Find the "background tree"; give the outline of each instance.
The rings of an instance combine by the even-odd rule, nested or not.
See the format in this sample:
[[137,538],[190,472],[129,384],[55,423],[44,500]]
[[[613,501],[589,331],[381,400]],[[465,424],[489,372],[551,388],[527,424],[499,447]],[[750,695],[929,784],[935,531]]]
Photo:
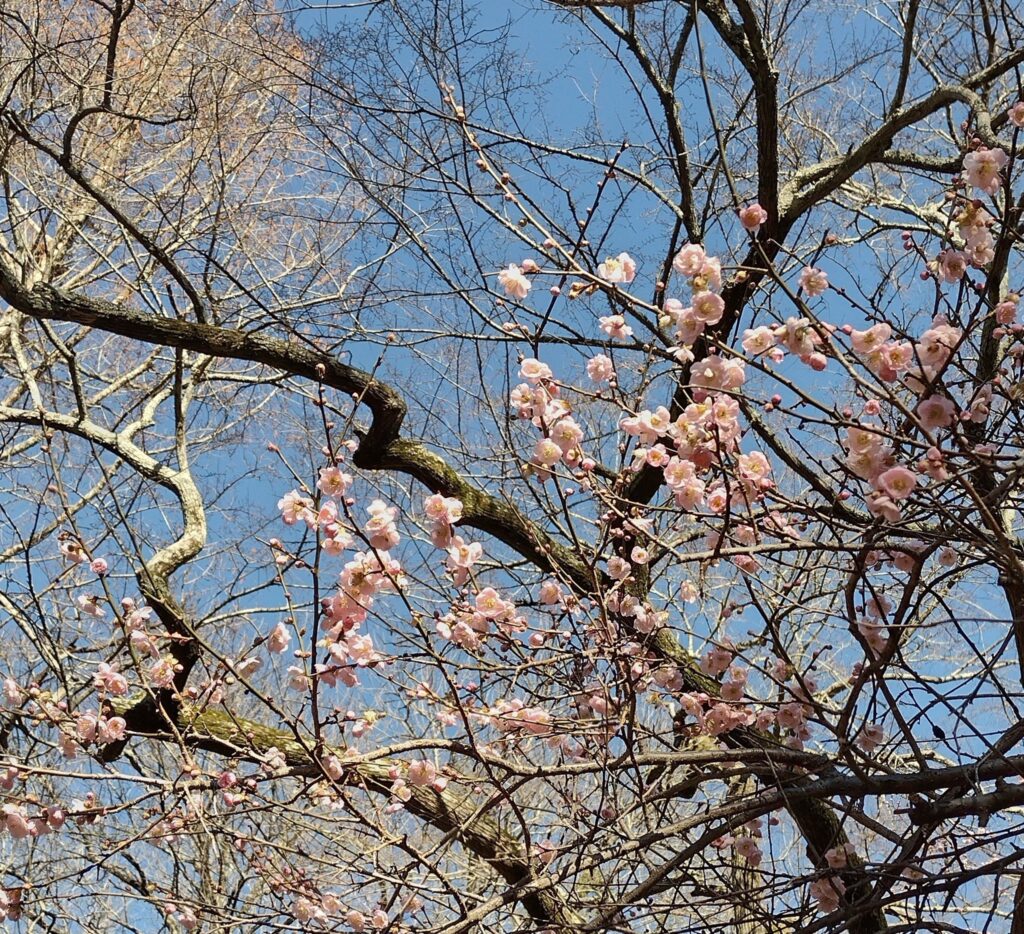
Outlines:
[[14,3],[0,13],[4,211],[0,254],[3,504],[3,915],[52,930],[190,928],[572,931],[996,931],[1022,927],[1019,819],[1024,578],[1019,533],[1021,327],[1018,323],[1022,22],[1004,5],[912,2],[886,7],[563,0],[504,13],[447,3],[357,4],[316,17],[262,4],[98,3]]

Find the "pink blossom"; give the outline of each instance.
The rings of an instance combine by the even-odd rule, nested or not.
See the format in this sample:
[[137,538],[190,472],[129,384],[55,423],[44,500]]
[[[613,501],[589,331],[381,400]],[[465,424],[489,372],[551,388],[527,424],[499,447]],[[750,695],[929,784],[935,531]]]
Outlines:
[[702,292],[694,296],[692,307],[697,319],[704,324],[717,324],[723,317],[725,305],[723,299],[718,295],[712,292]]
[[549,468],[560,462],[564,453],[561,447],[553,440],[549,438],[542,438],[535,443],[533,459],[534,463],[544,467]]
[[827,863],[830,868],[836,870],[845,868],[849,863],[849,859],[855,852],[855,847],[848,842],[843,844],[833,847],[826,851],[824,855]]
[[550,437],[559,447],[564,454],[578,447],[583,438],[583,431],[573,418],[566,417],[559,420],[550,430]]
[[414,786],[429,786],[433,784],[437,778],[437,772],[433,763],[425,759],[410,761],[406,774],[406,779],[408,783]]
[[342,471],[339,467],[334,466],[320,469],[317,486],[326,496],[341,498],[346,494],[352,483],[353,479],[351,475]]
[[758,356],[767,352],[776,344],[776,336],[773,329],[765,326],[760,326],[756,328],[745,330],[742,346],[747,353],[753,356]]
[[115,696],[124,695],[128,689],[128,682],[124,675],[120,673],[116,667],[106,663],[100,663],[94,677],[94,687],[99,691],[103,691]]
[[616,257],[607,259],[597,267],[597,275],[607,282],[614,284],[629,284],[634,280],[636,269],[635,263],[628,253],[622,252]]
[[[967,418],[971,421],[977,423],[984,423],[990,415],[990,411],[993,394],[992,388],[990,384],[983,384],[979,389],[972,400],[967,413]],[[980,452],[979,448],[974,449]]]
[[808,297],[817,297],[824,293],[828,287],[828,282],[827,275],[821,270],[815,267],[807,266],[802,271],[799,278],[800,287]]
[[456,584],[461,586],[468,579],[469,571],[472,567],[482,556],[483,549],[479,543],[466,543],[461,536],[454,536],[451,545],[448,550],[447,568],[453,575]]
[[588,377],[594,382],[600,383],[608,381],[615,373],[613,363],[606,355],[600,354],[590,359],[586,366]]
[[632,568],[628,561],[619,556],[613,556],[608,561],[608,572],[611,577],[616,580],[624,580],[630,575]]
[[808,887],[809,894],[815,899],[821,912],[828,914],[838,910],[841,898],[846,888],[841,878],[834,876],[815,880]]
[[890,523],[899,522],[902,517],[902,512],[896,501],[884,493],[877,492],[869,495],[865,500],[868,510],[872,515],[877,516]]
[[522,272],[519,266],[515,264],[511,264],[498,273],[498,280],[507,295],[518,300],[524,300],[531,288],[531,283]]
[[88,561],[88,557],[80,542],[73,539],[68,539],[61,542],[59,546],[59,550],[64,557],[76,564],[80,564]]
[[447,497],[435,493],[424,501],[424,511],[429,518],[436,523],[452,525],[461,520],[463,513],[463,503],[455,497]]
[[920,401],[917,406],[917,414],[922,426],[929,431],[950,426],[955,418],[955,407],[953,402],[944,396],[932,395]]
[[759,865],[762,859],[762,854],[756,842],[753,837],[744,835],[735,839],[734,844],[734,850],[736,854],[744,858],[751,866],[755,866]]
[[807,714],[807,708],[803,703],[789,702],[779,706],[776,716],[777,723],[783,729],[795,732],[801,729],[805,725]]
[[1013,295],[1006,298],[995,306],[994,312],[997,323],[1004,325],[1010,325],[1014,323],[1016,319],[1017,304],[1019,300],[1017,296]]
[[982,147],[965,155],[963,162],[964,175],[968,183],[990,195],[994,195],[998,190],[1002,180],[1000,173],[1008,161],[1007,155],[1001,148],[991,149]]
[[1007,112],[1008,118],[1013,125],[1018,128],[1024,128],[1024,99],[1011,106]]
[[712,646],[700,660],[699,667],[703,672],[711,677],[717,677],[722,674],[728,669],[732,662],[734,654],[729,647],[721,646]]
[[293,525],[300,521],[310,524],[314,521],[313,500],[296,490],[292,490],[278,501],[277,508],[281,513],[282,519],[286,525]]
[[523,361],[520,367],[520,376],[531,383],[536,383],[545,380],[549,380],[553,378],[553,373],[548,365],[533,358],[528,358]]
[[166,657],[157,660],[150,668],[148,672],[148,680],[153,687],[160,689],[166,689],[172,686],[177,668],[174,658]]
[[99,602],[101,598],[95,595],[81,595],[75,600],[81,612],[96,619],[100,619],[104,617],[106,612],[104,608]]
[[615,315],[600,317],[599,321],[601,329],[605,333],[610,337],[620,340],[625,340],[633,335],[633,330],[625,322],[625,318],[621,315]]
[[291,635],[284,623],[282,622],[276,625],[266,639],[266,645],[269,651],[280,654],[286,651],[291,639]]
[[492,587],[485,587],[476,594],[474,600],[475,611],[486,619],[496,619],[507,614],[512,605],[503,600],[498,592]]
[[677,253],[673,260],[673,268],[682,275],[688,277],[696,276],[703,268],[706,258],[706,254],[702,246],[698,244],[687,244]]
[[744,229],[756,235],[761,225],[767,222],[768,216],[767,212],[760,204],[755,202],[739,210],[738,215],[741,225]]
[[548,606],[560,603],[563,595],[562,589],[558,582],[553,580],[546,580],[540,587],[538,596],[541,603]]
[[968,257],[964,252],[950,249],[942,251],[937,257],[935,268],[942,280],[947,283],[955,283],[962,279],[967,272],[968,264]]
[[106,559],[101,557],[93,560],[90,565],[91,570],[97,575],[102,577],[102,576],[106,575],[109,569],[109,565]]
[[864,331],[852,330],[850,334],[853,348],[857,353],[866,355],[875,352],[888,340],[892,333],[892,327],[885,322],[876,324]]
[[914,472],[905,467],[898,465],[887,470],[878,476],[874,482],[877,489],[889,496],[892,500],[897,501],[905,499],[911,495],[917,483],[917,477]]
[[881,726],[875,723],[870,722],[864,724],[856,739],[857,745],[865,752],[869,754],[873,752],[882,742],[884,738],[884,732]]
[[125,736],[126,726],[126,722],[122,717],[116,716],[108,719],[101,719],[97,725],[96,741],[102,744],[108,744],[121,741]]
[[4,703],[9,706],[19,706],[24,699],[24,695],[20,687],[14,679],[8,677],[3,680],[2,687],[2,691]]
[[962,331],[949,325],[945,318],[938,316],[933,321],[932,326],[922,334],[916,349],[917,354],[924,366],[938,368],[945,364],[962,337]]
[[371,546],[376,549],[388,550],[398,544],[400,537],[394,521],[398,511],[396,507],[389,507],[382,501],[378,499],[373,501],[367,508],[370,518],[364,526],[364,531]]

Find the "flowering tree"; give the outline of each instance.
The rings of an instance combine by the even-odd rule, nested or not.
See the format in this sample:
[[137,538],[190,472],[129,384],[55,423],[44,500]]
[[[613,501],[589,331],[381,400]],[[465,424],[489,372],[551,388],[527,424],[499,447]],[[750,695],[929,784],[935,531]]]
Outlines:
[[[317,30],[268,5],[118,2],[16,4],[0,13],[4,206],[0,260],[3,502],[0,918],[52,930],[193,929],[495,931],[1024,931],[1020,832],[1024,565],[1020,536],[1022,332],[1018,319],[1024,23],[1007,6],[927,3],[836,11],[720,1],[554,2],[508,21],[444,3],[357,6]],[[554,127],[544,94],[565,91],[535,63],[546,41],[604,74],[601,97],[566,108]]]

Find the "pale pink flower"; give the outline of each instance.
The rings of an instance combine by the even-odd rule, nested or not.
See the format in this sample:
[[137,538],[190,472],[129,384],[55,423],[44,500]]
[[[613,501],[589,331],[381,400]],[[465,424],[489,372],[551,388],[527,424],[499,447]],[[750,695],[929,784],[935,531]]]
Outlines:
[[849,863],[849,857],[855,853],[854,845],[848,842],[831,848],[824,853],[826,861],[830,868],[835,870],[845,868]]
[[828,287],[828,280],[825,272],[815,267],[807,266],[802,271],[799,278],[799,283],[801,288],[806,295],[810,297],[817,297],[824,293]]
[[706,254],[702,246],[698,244],[687,244],[678,252],[673,261],[673,268],[682,275],[688,277],[696,276],[702,269],[706,259]]
[[96,619],[100,619],[104,617],[106,612],[103,606],[99,604],[100,597],[95,595],[81,595],[75,600],[81,612]]
[[968,153],[964,158],[963,163],[964,175],[968,183],[990,195],[994,195],[998,190],[1002,180],[1000,173],[1008,161],[1007,155],[1001,148],[989,149],[982,147],[976,151]]
[[267,649],[271,652],[280,654],[286,651],[291,640],[291,635],[284,623],[282,622],[277,624],[268,636],[266,640]]
[[24,699],[24,695],[20,687],[14,679],[8,677],[3,680],[2,687],[2,692],[4,703],[9,706],[19,706]]
[[762,859],[762,854],[756,842],[753,837],[745,835],[737,838],[734,843],[734,850],[736,854],[746,859],[751,866],[755,866],[759,865]]
[[171,687],[173,683],[176,670],[176,664],[173,658],[169,657],[165,657],[157,660],[150,668],[148,674],[149,681],[152,686],[159,689],[166,689]]
[[424,500],[424,510],[427,516],[436,523],[452,525],[461,520],[463,513],[463,503],[455,497],[446,497],[440,494],[434,494]]
[[109,571],[109,565],[106,559],[101,557],[93,560],[90,565],[91,570],[98,576],[104,576]]
[[1012,325],[1016,320],[1016,316],[1018,300],[1016,295],[1012,297],[1008,297],[996,305],[994,311],[997,323],[1004,325]]
[[962,330],[951,326],[943,317],[937,317],[933,322],[932,326],[922,334],[916,349],[917,354],[924,366],[938,368],[945,364],[962,337]]
[[711,677],[717,677],[725,672],[733,662],[734,654],[728,647],[720,646],[712,646],[700,660],[699,667],[703,672]]
[[317,487],[327,496],[338,498],[343,497],[347,492],[353,481],[352,475],[344,472],[337,466],[320,469]]
[[692,287],[696,293],[707,289],[714,291],[720,290],[722,285],[721,272],[721,263],[718,258],[708,256],[705,260],[698,273],[692,280]]
[[882,742],[884,738],[884,731],[882,727],[874,722],[865,723],[856,740],[858,746],[865,752],[869,754],[873,752]]
[[738,216],[742,227],[749,232],[756,234],[762,224],[768,221],[768,216],[767,212],[760,204],[755,202],[743,208],[738,211]]
[[100,663],[94,677],[94,686],[97,691],[104,691],[115,696],[124,695],[128,689],[128,682],[124,675],[120,673],[116,667],[106,663]]
[[500,594],[492,587],[485,587],[477,593],[474,599],[475,611],[486,619],[496,619],[507,614],[512,605],[501,598]]
[[1006,113],[1011,123],[1018,128],[1024,128],[1024,100],[1016,102]]
[[621,557],[617,556],[613,556],[608,561],[608,572],[611,577],[616,580],[623,580],[630,575],[632,568],[628,561]]
[[594,382],[600,383],[608,381],[615,373],[614,367],[612,361],[606,355],[600,354],[590,359],[586,366],[588,377]]
[[610,337],[620,340],[625,340],[633,335],[633,330],[625,322],[625,318],[621,315],[615,315],[599,317],[600,329]]
[[296,490],[292,490],[278,501],[277,508],[281,513],[282,519],[286,525],[292,525],[300,521],[311,523],[316,519],[313,510],[313,500]]
[[876,324],[864,331],[852,330],[850,334],[852,347],[859,354],[870,354],[876,351],[889,340],[892,333],[892,327],[885,322]]
[[724,313],[725,305],[723,299],[718,295],[712,292],[701,292],[693,297],[692,307],[695,317],[704,324],[716,324],[721,320]]
[[607,259],[597,267],[597,275],[607,282],[615,284],[629,284],[634,280],[636,271],[635,263],[628,253],[622,252],[616,257]]
[[523,361],[520,367],[520,376],[533,384],[543,380],[549,380],[553,378],[553,373],[548,365],[533,358],[528,358]]
[[82,546],[79,542],[71,539],[60,542],[59,549],[64,557],[76,564],[85,563],[88,559],[87,555]]
[[383,501],[378,499],[373,501],[367,508],[370,518],[364,526],[364,531],[371,546],[376,549],[387,550],[398,544],[400,537],[394,521],[398,511],[396,507],[386,505]]
[[815,880],[809,885],[808,890],[811,897],[815,899],[821,912],[827,914],[834,912],[839,908],[841,896],[845,891],[845,883],[837,876]]
[[939,253],[935,267],[938,274],[945,283],[955,283],[962,279],[967,272],[968,264],[968,257],[963,251],[948,249]]
[[791,702],[780,705],[776,714],[776,720],[781,729],[796,732],[805,726],[807,714],[807,707],[803,704],[795,702]]
[[544,605],[554,605],[560,603],[563,594],[562,589],[558,582],[553,580],[548,580],[541,584],[538,595],[540,602]]
[[97,726],[96,741],[101,744],[108,744],[121,741],[125,738],[126,722],[122,717],[117,716],[107,719],[101,719]]
[[537,441],[534,448],[533,460],[536,464],[549,468],[560,462],[564,453],[562,449],[555,441],[550,438],[542,438]]
[[446,564],[447,569],[453,574],[454,582],[460,586],[468,579],[469,571],[476,562],[480,560],[483,552],[482,545],[476,542],[468,543],[460,536],[454,536],[448,551],[448,558]]
[[583,438],[583,431],[575,420],[570,417],[565,417],[558,421],[550,430],[550,437],[559,447],[563,453],[567,453],[571,450],[578,447]]
[[943,396],[931,395],[917,404],[917,414],[922,426],[929,431],[950,426],[955,418],[955,405],[951,400]]
[[436,766],[428,760],[423,759],[410,762],[406,774],[406,779],[409,784],[415,786],[429,786],[433,784],[437,778]]
[[753,356],[758,356],[767,352],[773,348],[776,342],[776,336],[773,329],[765,326],[760,326],[756,328],[745,330],[742,345],[744,351]]
[[917,477],[915,473],[906,467],[898,465],[885,471],[876,478],[874,486],[895,501],[903,500],[910,496],[917,484]]
[[498,273],[498,280],[507,295],[518,300],[524,300],[531,288],[531,282],[523,274],[519,266],[515,264],[511,264]]
[[899,522],[902,516],[902,511],[895,500],[881,492],[877,492],[868,496],[865,501],[868,509],[871,514],[891,523]]

